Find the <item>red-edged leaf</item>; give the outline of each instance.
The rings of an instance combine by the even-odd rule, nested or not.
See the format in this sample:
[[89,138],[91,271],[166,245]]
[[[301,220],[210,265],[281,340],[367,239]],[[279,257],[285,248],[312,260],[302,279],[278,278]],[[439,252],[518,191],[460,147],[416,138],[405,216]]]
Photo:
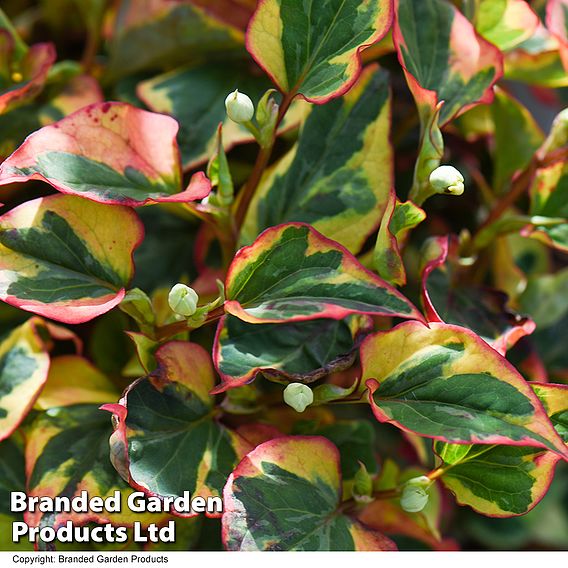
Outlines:
[[127,207],[106,205],[68,195],[56,194],[26,202],[0,217],[0,299],[24,310],[67,323],[82,323],[110,310],[121,301],[134,270],[132,254],[143,238],[143,227],[136,213]]
[[459,444],[500,444],[541,447],[554,452],[568,460],[568,450],[547,416],[542,404],[529,385],[511,364],[469,329],[441,323],[430,323],[430,328],[418,322],[405,322],[386,332],[380,332],[367,338],[361,346],[362,378],[370,389],[370,400],[374,414],[379,421],[392,423],[400,428],[423,436]]
[[358,521],[342,512],[340,508],[342,494],[340,462],[340,456],[337,447],[325,438],[317,436],[282,436],[263,443],[247,454],[230,476],[223,492],[225,510],[222,519],[222,531],[223,543],[228,550],[241,551],[290,551],[313,551],[396,550],[394,543],[380,533],[369,529]]
[[0,114],[6,112],[35,97],[42,90],[49,71],[56,58],[56,53],[54,47],[51,43],[45,43],[37,44],[26,50],[23,56],[18,57],[15,47],[14,39],[8,31],[0,29]]
[[432,114],[438,102],[444,101],[440,114],[440,125],[444,124],[471,107],[483,102],[490,102],[493,96],[492,87],[502,74],[502,56],[497,48],[477,34],[470,22],[447,0],[395,0],[396,13],[393,36],[400,63],[403,67],[411,90],[419,107],[427,107]]
[[214,400],[209,393],[215,381],[210,356],[199,344],[173,340],[159,348],[155,354],[158,367],[152,374],[136,381],[129,386],[118,404],[106,404],[102,408],[114,414],[115,431],[111,438],[111,458],[116,469],[131,486],[150,495],[167,496],[173,495],[180,496],[187,490],[193,495],[208,496],[220,494],[227,477],[245,453],[250,450],[250,444],[236,433],[219,422],[214,412]]
[[210,192],[210,183],[202,172],[195,174],[186,190],[181,192],[181,168],[179,151],[176,140],[178,123],[170,117],[145,111],[125,103],[105,102],[88,106],[30,135],[18,149],[0,165],[0,185],[37,179],[47,182],[61,192],[80,195],[97,202],[138,206],[151,202],[185,202],[204,198]]
[[272,323],[308,320],[323,318],[341,319],[353,313],[401,317],[423,320],[422,316],[410,302],[396,290],[376,275],[365,269],[347,249],[322,235],[308,225],[297,223],[289,223],[265,230],[252,245],[241,249],[235,257],[229,269],[226,281],[226,311],[249,323]]
[[301,2],[294,0],[260,0],[248,27],[246,41],[248,51],[256,61],[270,76],[279,89],[290,96],[300,94],[310,102],[322,104],[345,93],[355,82],[361,70],[360,51],[381,39],[387,32],[392,19],[392,0],[327,0],[323,3]]

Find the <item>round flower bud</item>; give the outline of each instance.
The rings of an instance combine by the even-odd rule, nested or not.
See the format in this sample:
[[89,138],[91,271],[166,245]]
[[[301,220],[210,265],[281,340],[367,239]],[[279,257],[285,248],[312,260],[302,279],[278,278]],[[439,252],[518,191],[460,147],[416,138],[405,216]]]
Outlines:
[[442,194],[461,195],[464,191],[464,179],[461,173],[455,168],[452,166],[444,165],[435,169],[429,176],[429,181],[433,189],[438,193]]
[[194,314],[197,309],[198,295],[192,288],[180,283],[174,285],[170,291],[168,297],[168,302],[171,309],[177,314],[188,317]]
[[400,503],[403,510],[412,513],[422,511],[428,502],[429,497],[427,492],[423,487],[416,485],[410,485],[406,484],[401,495]]
[[245,93],[240,93],[238,89],[226,96],[225,103],[226,111],[229,118],[236,123],[244,123],[248,122],[253,118],[254,112],[254,106],[252,101]]
[[284,390],[283,394],[284,402],[299,412],[303,412],[309,405],[313,403],[314,397],[312,389],[308,386],[301,383],[290,383]]

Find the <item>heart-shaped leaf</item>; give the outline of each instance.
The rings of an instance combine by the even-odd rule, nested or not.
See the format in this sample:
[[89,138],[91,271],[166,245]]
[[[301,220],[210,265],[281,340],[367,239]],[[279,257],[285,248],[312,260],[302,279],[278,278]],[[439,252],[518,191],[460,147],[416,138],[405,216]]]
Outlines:
[[351,90],[344,96],[325,105],[314,107],[305,122],[298,143],[272,168],[265,173],[248,211],[243,228],[242,242],[249,244],[264,229],[285,222],[295,221],[308,223],[328,237],[343,245],[355,254],[359,252],[369,235],[376,229],[385,210],[389,192],[393,183],[392,172],[393,156],[389,138],[390,130],[390,99],[387,72],[379,71],[376,66],[368,66]]
[[142,227],[136,214],[127,207],[104,205],[77,197],[57,194],[26,202],[0,217],[0,298],[9,304],[65,323],[82,323],[108,311],[121,302],[133,272],[132,253],[143,237]]
[[[531,447],[497,446],[457,446],[436,441],[435,447],[437,454],[443,459],[441,481],[453,492],[460,504],[468,505],[483,514],[499,517],[505,517],[524,514],[538,504],[547,491],[553,476],[555,466],[559,459],[558,455],[541,449]],[[568,444],[568,385],[534,384],[532,386],[545,408],[558,433]]]
[[498,49],[477,34],[469,21],[447,0],[395,0],[396,14],[393,36],[400,62],[405,71],[410,88],[419,106],[426,105],[432,113],[439,102],[444,101],[439,118],[440,126],[475,105],[483,102],[490,102],[492,98],[492,87],[502,74],[502,58]]
[[428,327],[418,322],[405,322],[391,330],[369,336],[361,346],[362,378],[370,389],[370,403],[378,421],[391,423],[402,429],[423,436],[454,443],[505,444],[550,449],[568,460],[568,450],[550,422],[540,401],[518,372],[501,356],[470,330],[453,325],[433,323]]
[[110,404],[103,407],[114,414],[116,427],[112,442],[115,466],[128,481],[130,485],[151,495],[168,496],[182,496],[184,491],[204,497],[219,495],[230,472],[250,447],[244,439],[218,422],[214,416],[214,402],[209,393],[215,383],[210,355],[200,345],[179,341],[173,341],[162,346],[154,353],[159,366],[156,372],[131,384],[125,392],[119,404]]
[[235,257],[230,267],[226,282],[226,311],[249,323],[272,323],[297,321],[324,318],[341,319],[352,313],[360,313],[418,319],[422,319],[421,314],[394,288],[366,269],[342,246],[328,239],[307,225],[296,223],[292,223],[270,228],[263,232],[251,246],[242,248]]
[[210,183],[202,172],[195,174],[186,190],[181,192],[181,170],[179,152],[176,139],[179,124],[172,118],[142,110],[125,103],[104,102],[87,106],[51,125],[46,126],[31,134],[19,148],[0,165],[0,185],[37,179],[47,182],[61,192],[76,194],[98,202],[138,206],[153,202],[183,202],[204,198],[210,192]]
[[369,530],[357,521],[338,511],[341,500],[341,479],[338,450],[331,442],[321,437],[286,436],[277,438],[259,445],[243,459],[229,478],[223,492],[225,509],[222,520],[224,545],[229,550],[252,551],[267,550],[304,551],[395,550],[394,543],[379,533]]
[[346,92],[355,81],[361,69],[359,54],[361,49],[376,42],[384,36],[390,26],[392,15],[392,2],[388,0],[329,0],[324,3],[302,2],[295,0],[261,0],[247,30],[247,49],[260,66],[268,73],[281,91],[291,96],[301,93],[307,101],[321,104]]

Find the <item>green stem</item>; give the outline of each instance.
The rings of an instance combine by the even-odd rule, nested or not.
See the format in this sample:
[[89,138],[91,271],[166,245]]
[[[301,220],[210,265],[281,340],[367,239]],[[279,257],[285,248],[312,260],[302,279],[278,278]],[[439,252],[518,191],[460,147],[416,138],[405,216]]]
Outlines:
[[291,92],[285,95],[280,106],[278,116],[270,142],[264,147],[260,148],[253,170],[250,177],[246,183],[238,200],[234,218],[237,232],[240,232],[243,223],[247,212],[263,174],[270,160],[278,128],[288,109],[295,95],[295,92]]

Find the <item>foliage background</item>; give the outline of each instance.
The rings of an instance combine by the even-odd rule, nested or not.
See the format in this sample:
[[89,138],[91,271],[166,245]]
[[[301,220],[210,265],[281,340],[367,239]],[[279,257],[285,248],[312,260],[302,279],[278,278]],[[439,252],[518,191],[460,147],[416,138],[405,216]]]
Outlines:
[[[486,339],[497,339],[522,328],[530,317],[538,324],[533,334],[520,333],[508,346],[507,357],[528,380],[564,384],[568,375],[566,353],[568,306],[566,290],[566,192],[560,194],[552,210],[537,207],[526,192],[535,173],[539,148],[556,142],[555,163],[566,164],[566,122],[556,122],[558,142],[548,138],[555,116],[567,105],[566,30],[557,29],[544,1],[529,2],[542,27],[519,20],[517,35],[488,26],[485,37],[499,44],[505,64],[493,104],[464,109],[482,97],[466,93],[456,103],[461,117],[447,115],[441,121],[444,142],[440,151],[437,127],[428,122],[435,107],[420,88],[410,91],[390,34],[361,54],[368,73],[376,61],[387,72],[392,98],[390,138],[394,154],[368,172],[371,187],[385,197],[391,166],[398,199],[420,196],[434,162],[452,163],[464,174],[466,190],[460,197],[434,195],[424,206],[428,216],[404,241],[405,295],[419,306],[424,244],[429,237],[451,235],[449,258],[471,258],[471,266],[450,261],[433,275],[428,292],[441,320],[470,328]],[[223,99],[236,86],[256,102],[272,84],[245,49],[243,33],[254,9],[254,0],[180,2],[80,0],[4,0],[1,7],[27,45],[50,42],[56,50],[58,62],[33,97],[0,114],[0,158],[7,158],[30,133],[88,104],[103,100],[128,102],[136,107],[172,115],[182,124],[178,137],[184,169],[184,187],[216,152],[216,127],[222,121],[234,188],[240,188],[253,174],[259,148],[250,133],[226,120]],[[135,272],[132,284],[152,297],[157,317],[164,326],[172,321],[166,303],[167,291],[178,281],[190,283],[207,302],[216,298],[215,278],[223,279],[231,246],[203,223],[203,212],[173,203],[137,208],[146,236],[134,255]],[[568,549],[568,467],[560,461],[548,493],[533,511],[514,518],[491,518],[457,505],[449,492],[440,486],[439,511],[417,520],[414,538],[396,525],[385,531],[402,551],[425,548],[501,550]],[[335,439],[370,439],[358,459],[371,447],[384,469],[388,457],[404,471],[415,471],[421,452],[431,452],[429,444],[376,421],[367,405],[322,407],[299,419],[280,404],[282,385],[258,377],[255,384],[276,409],[248,414],[242,408],[259,402],[248,390],[225,400],[225,409],[232,404],[240,411],[227,414],[226,423],[236,429],[260,417],[296,434],[320,433],[334,421],[357,420],[363,432],[339,431]],[[134,343],[123,331],[134,331],[144,316],[116,308],[92,320],[69,327],[84,344],[85,359],[64,362],[49,376],[92,376],[103,398],[78,395],[74,402],[116,402],[116,394],[149,369],[138,361]],[[377,210],[370,208],[368,220],[355,215],[335,222],[348,228],[346,234],[317,217],[303,219],[347,246],[366,267],[373,268],[378,222]],[[22,447],[32,425],[43,432],[54,425],[40,422],[51,402],[44,392],[15,434],[2,445],[3,492],[25,485]],[[179,549],[222,550],[220,519],[178,519]],[[273,165],[289,154],[299,136],[298,126],[308,104],[297,99],[283,122],[269,161]],[[5,212],[33,199],[57,193],[40,180],[3,186],[0,196]],[[263,212],[246,218],[239,245],[252,243],[261,228],[296,219],[277,214],[279,203],[269,201]],[[319,153],[307,141],[303,162],[295,166],[288,189],[307,176],[306,185],[332,184],[322,171],[308,179]],[[0,332],[5,336],[30,318],[28,313],[3,303],[0,307]],[[51,359],[77,356],[73,337],[51,328]],[[314,139],[324,135],[336,100],[312,110]],[[88,445],[89,417],[74,416],[63,426]],[[191,340],[212,351],[215,326],[204,326],[191,333]],[[430,70],[430,89],[451,86],[462,71],[449,63],[452,81]],[[182,7],[201,7],[216,24],[209,29],[185,14]],[[510,221],[485,234],[480,231],[495,210]],[[364,99],[357,120],[366,125],[379,97]],[[402,285],[399,266],[385,262],[381,277]],[[414,38],[423,48],[443,34],[427,27]],[[353,375],[342,369],[326,381],[347,387]],[[453,3],[470,18],[481,3],[466,0]],[[345,187],[366,166],[357,164],[342,172]],[[134,224],[126,217],[118,222],[126,241]],[[533,216],[562,219],[552,230]],[[433,142],[431,147],[421,141],[420,118]],[[542,182],[550,192],[564,183],[563,178]],[[104,446],[89,466],[92,474],[108,448]],[[502,299],[487,288],[508,292],[510,299],[506,310]],[[373,457],[366,464],[374,476],[379,468]],[[389,328],[385,318],[377,318],[374,329]],[[0,520],[7,527],[13,518],[3,509]],[[315,188],[314,198],[319,207],[328,207]],[[156,148],[165,142],[156,123]],[[262,54],[263,46],[248,46],[250,52]],[[415,64],[410,57],[405,66],[411,73]],[[4,536],[0,549],[12,548]],[[359,361],[349,360],[356,375]],[[138,344],[143,356],[152,350]],[[436,247],[426,252],[436,259]],[[52,394],[59,405],[61,394]]]

